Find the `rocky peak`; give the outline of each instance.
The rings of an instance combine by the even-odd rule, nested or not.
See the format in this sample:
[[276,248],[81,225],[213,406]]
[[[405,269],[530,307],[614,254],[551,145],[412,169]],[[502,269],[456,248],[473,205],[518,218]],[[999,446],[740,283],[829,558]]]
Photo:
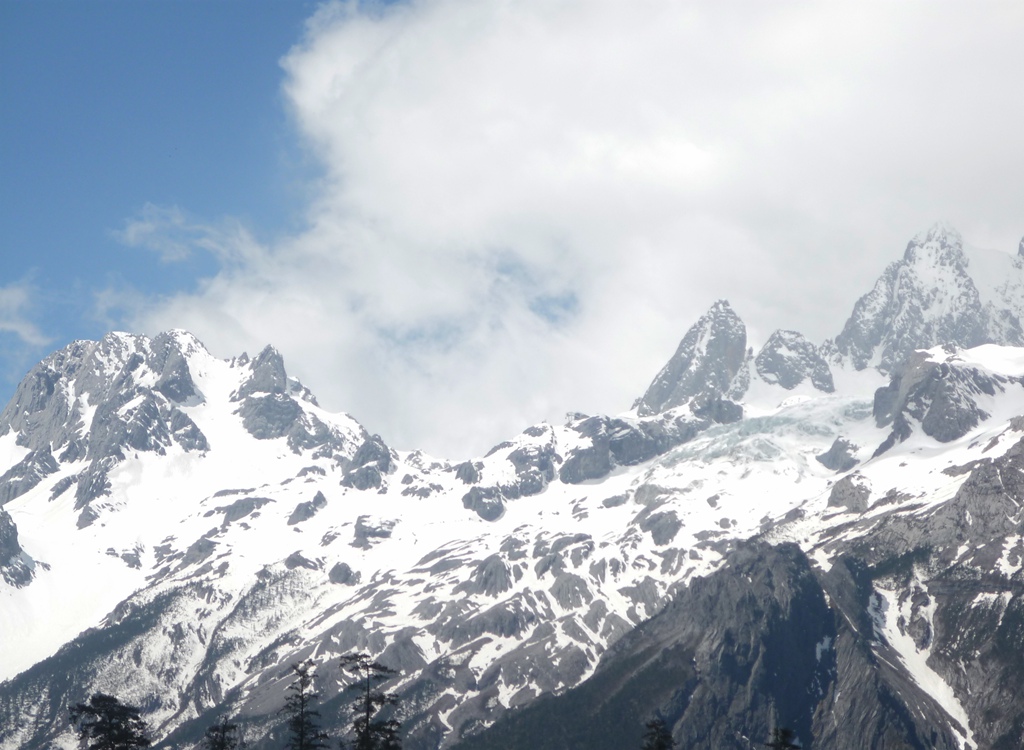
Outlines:
[[938,222],[927,230],[918,234],[909,242],[904,254],[903,262],[910,263],[922,262],[935,265],[966,265],[966,259],[963,249],[963,241],[960,234],[954,227],[942,222]]
[[152,389],[161,393],[170,400],[177,403],[193,403],[202,399],[195,385],[188,364],[188,357],[199,351],[206,352],[205,347],[189,333],[182,331],[171,331],[158,334],[151,342],[148,363],[153,372],[159,375]]
[[[1005,293],[988,287],[999,283],[980,265],[972,265],[957,231],[944,224],[937,224],[908,243],[903,259],[890,265],[876,283],[873,289],[858,300],[849,319],[834,341],[838,359],[847,361],[857,370],[874,367],[885,373],[891,372],[917,350],[948,343],[967,348],[987,343],[1018,345],[1024,343],[1020,322],[1013,309],[1009,309]],[[1020,276],[1021,269],[1007,267],[1006,272]],[[991,299],[986,302],[978,286]]]
[[188,450],[208,450],[207,439],[178,405],[199,402],[202,398],[192,378],[187,357],[206,350],[190,335],[172,330],[151,340],[145,336],[114,332],[97,341],[77,341],[48,356],[26,375],[0,417],[0,435],[14,430],[18,444],[31,451],[0,478],[0,496],[6,501],[24,494],[66,464],[88,461],[79,473],[62,481],[61,493],[75,482],[79,508],[108,491],[107,472],[130,451],[164,453],[173,443]]
[[746,327],[726,300],[718,300],[687,332],[673,356],[654,380],[637,404],[638,416],[651,416],[688,403],[699,409],[721,399],[729,390],[731,383],[743,366],[746,355]]
[[778,385],[790,391],[808,378],[815,389],[831,394],[834,390],[833,377],[828,364],[821,355],[817,347],[798,332],[785,330],[775,330],[756,357],[754,363],[757,373],[765,382]]
[[232,399],[239,401],[255,393],[281,394],[286,392],[288,385],[288,380],[282,355],[273,346],[267,345],[248,365],[252,374],[240,388]]

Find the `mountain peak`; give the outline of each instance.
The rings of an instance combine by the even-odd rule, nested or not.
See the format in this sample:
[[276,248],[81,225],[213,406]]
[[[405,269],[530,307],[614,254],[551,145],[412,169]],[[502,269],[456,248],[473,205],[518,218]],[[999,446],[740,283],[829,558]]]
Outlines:
[[910,244],[925,244],[929,242],[945,242],[948,244],[962,244],[962,237],[958,230],[951,224],[945,221],[936,221],[927,229],[922,231],[915,235]]
[[[965,251],[960,233],[947,224],[937,223],[911,240],[902,259],[890,265],[876,283],[873,289],[858,300],[843,330],[835,339],[836,348],[858,371],[870,366],[889,373],[916,350],[946,343],[968,348],[987,343],[1022,344],[1021,326],[1013,305],[1003,309],[1008,299],[1006,289],[1015,288],[1006,274],[1014,276],[1019,284],[1021,269],[1008,267],[994,272],[978,259],[972,260]],[[986,298],[1001,300],[995,308]]]
[[953,263],[965,263],[963,252],[963,239],[959,232],[951,225],[943,222],[937,222],[928,229],[916,235],[908,245],[904,254],[904,261],[908,263],[923,263],[927,265],[949,265]]
[[710,316],[714,317],[721,316],[728,316],[735,317],[738,321],[738,317],[727,299],[722,298],[717,300],[713,303],[705,317]]
[[746,354],[746,328],[727,300],[719,299],[711,307],[688,331],[678,346],[677,351],[654,380],[638,404],[638,416],[649,416],[692,402],[700,406],[711,400],[719,399],[728,392],[731,382],[743,365]]

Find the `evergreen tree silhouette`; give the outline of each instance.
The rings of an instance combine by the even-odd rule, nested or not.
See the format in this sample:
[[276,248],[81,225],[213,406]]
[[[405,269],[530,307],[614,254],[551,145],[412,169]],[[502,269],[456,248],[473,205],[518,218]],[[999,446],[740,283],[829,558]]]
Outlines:
[[311,659],[291,666],[295,675],[295,680],[288,689],[288,694],[281,712],[288,716],[287,727],[290,735],[286,746],[287,750],[320,750],[328,747],[327,743],[328,737],[319,727],[320,714],[314,707],[320,695],[313,689],[314,663]]
[[643,736],[643,744],[641,750],[673,750],[676,746],[670,730],[662,718],[655,718],[647,722],[645,732]]
[[220,722],[208,728],[204,736],[202,745],[205,750],[235,750],[241,747],[241,741],[238,725],[223,717]]
[[801,746],[795,743],[796,735],[794,731],[787,728],[777,728],[773,730],[771,742],[763,743],[766,747],[774,748],[777,750],[800,750]]
[[81,740],[86,741],[89,750],[135,750],[148,747],[152,743],[147,737],[148,728],[146,723],[141,717],[139,709],[133,706],[123,704],[115,697],[100,693],[94,693],[86,703],[79,703],[70,708],[70,720],[78,732]]
[[376,717],[384,706],[397,705],[397,696],[379,690],[377,686],[399,673],[374,661],[365,652],[342,656],[340,668],[356,679],[346,689],[355,694],[352,703],[354,715],[353,727],[355,738],[352,750],[397,750],[401,749],[400,723],[393,719],[382,720]]

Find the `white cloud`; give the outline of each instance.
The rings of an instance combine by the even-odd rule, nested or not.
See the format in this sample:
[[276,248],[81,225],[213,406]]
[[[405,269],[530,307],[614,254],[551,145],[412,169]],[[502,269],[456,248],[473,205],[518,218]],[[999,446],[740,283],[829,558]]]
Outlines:
[[35,347],[46,345],[50,341],[30,319],[33,302],[33,288],[25,282],[20,282],[0,287],[0,333],[13,334],[22,344]]
[[284,91],[298,131],[325,168],[304,232],[262,247],[239,226],[192,223],[177,210],[149,208],[121,232],[125,242],[154,250],[170,261],[200,246],[220,257],[224,269],[194,293],[158,302],[135,321],[148,329],[187,326],[224,355],[273,342],[326,405],[348,411],[400,447],[421,447],[440,453],[478,452],[533,422],[575,409],[609,412],[625,409],[644,389],[692,321],[717,297],[728,297],[761,341],[776,327],[796,328],[819,340],[838,331],[854,302],[914,233],[940,218],[954,222],[969,240],[1015,250],[1022,228],[1024,152],[1018,139],[1024,101],[1014,77],[1024,66],[1024,10],[1018,4],[621,2],[614,0],[422,0],[385,9],[349,3],[325,5],[309,22],[305,39],[286,57]]

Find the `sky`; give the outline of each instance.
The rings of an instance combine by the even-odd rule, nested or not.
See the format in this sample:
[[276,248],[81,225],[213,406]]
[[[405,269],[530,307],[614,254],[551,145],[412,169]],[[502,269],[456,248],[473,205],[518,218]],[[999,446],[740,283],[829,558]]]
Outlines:
[[1024,5],[1018,2],[672,2],[664,0],[430,0],[324,3],[275,0],[105,0],[94,2],[0,2],[0,400],[5,401],[34,362],[71,341],[119,330],[147,333],[187,328],[222,358],[274,344],[289,367],[329,409],[348,412],[395,447],[457,458],[474,455],[540,421],[562,421],[566,412],[619,413],[641,395],[692,323],[719,297],[731,300],[756,347],[776,328],[796,329],[818,343],[840,331],[854,304],[914,235],[938,221],[950,222],[973,245],[1015,254],[1024,229],[1024,86]]

